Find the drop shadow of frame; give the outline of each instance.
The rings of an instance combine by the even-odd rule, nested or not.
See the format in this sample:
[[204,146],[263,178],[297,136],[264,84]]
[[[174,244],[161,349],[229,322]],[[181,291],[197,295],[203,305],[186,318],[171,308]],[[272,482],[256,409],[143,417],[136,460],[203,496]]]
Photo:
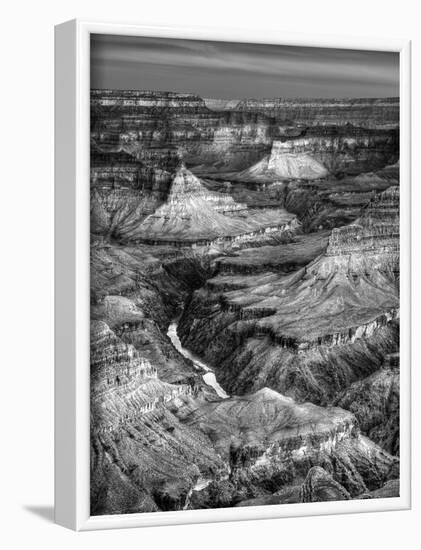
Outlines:
[[23,508],[27,511],[50,523],[54,523],[54,506],[50,505],[25,505]]

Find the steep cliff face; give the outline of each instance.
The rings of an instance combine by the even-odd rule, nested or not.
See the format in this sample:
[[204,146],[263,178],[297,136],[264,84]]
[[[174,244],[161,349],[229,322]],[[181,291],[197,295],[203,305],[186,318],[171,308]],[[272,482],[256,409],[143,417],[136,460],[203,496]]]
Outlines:
[[373,198],[390,187],[399,185],[399,164],[393,164],[374,172],[362,173],[357,176],[336,180],[329,178],[323,181],[311,182],[290,182],[284,183],[282,193],[284,207],[289,211],[296,213],[301,223],[304,231],[315,231],[325,228],[333,228],[342,226],[353,222],[363,214],[364,210]]
[[231,393],[244,393],[266,385],[302,400],[310,399],[314,402],[325,402],[364,373],[369,374],[379,366],[386,353],[395,351],[398,340],[399,301],[397,288],[399,239],[398,234],[398,189],[392,188],[375,199],[357,224],[335,230],[330,237],[326,253],[296,272],[286,276],[273,271],[247,274],[222,274],[210,280],[207,287],[195,293],[180,323],[183,344],[209,359],[220,372],[221,380]]
[[91,324],[91,412],[95,417],[95,431],[110,432],[118,430],[129,421],[135,421],[138,416],[151,411],[155,411],[162,405],[181,395],[188,395],[192,393],[192,387],[188,384],[170,384],[158,379],[157,369],[153,367],[148,359],[141,356],[132,344],[127,344],[112,331],[104,322],[96,321]]
[[334,124],[339,126],[350,124],[356,126],[373,128],[398,127],[399,123],[399,98],[368,98],[366,99],[271,99],[263,100],[245,99],[235,104],[235,109],[247,112],[264,112],[280,121],[304,125],[327,125]]
[[315,233],[296,233],[289,242],[283,244],[263,246],[256,249],[252,248],[241,250],[217,260],[217,270],[219,274],[218,278],[207,281],[207,286],[216,290],[229,288],[223,285],[225,281],[234,290],[236,286],[236,281],[234,277],[223,278],[227,275],[249,275],[268,272],[286,274],[296,271],[322,254],[326,249],[330,235],[330,231],[322,231]]
[[380,369],[370,376],[353,384],[336,399],[335,403],[339,406],[352,412],[357,418],[362,431],[372,440],[393,455],[399,455],[399,409],[400,397],[399,354],[388,355]]
[[138,222],[151,213],[164,201],[167,196],[170,185],[181,158],[178,151],[166,148],[136,152],[122,144],[107,144],[102,142],[100,146],[91,137],[91,168],[90,172],[91,192],[91,233],[102,234],[116,238],[121,238],[126,228],[132,224],[134,218]]
[[[378,110],[378,115],[368,116],[361,113],[369,107],[363,103],[353,103],[350,109],[355,112],[359,110],[361,114],[347,118],[342,115],[348,109],[341,102],[321,103],[314,108],[319,111],[319,116],[294,117],[294,108],[290,111],[293,120],[286,123],[279,114],[282,110],[273,109],[270,102],[264,102],[256,109],[240,103],[235,111],[229,108],[218,111],[208,108],[204,100],[194,95],[163,92],[120,91],[93,90],[91,98],[91,134],[93,161],[98,164],[108,154],[126,156],[125,161],[140,162],[139,174],[132,176],[143,185],[154,186],[161,175],[151,173],[156,169],[167,170],[175,156],[181,158],[190,166],[205,167],[208,172],[238,171],[251,166],[270,152],[274,140],[298,140],[290,154],[304,154],[299,149],[304,146],[317,154],[316,160],[335,173],[343,171],[351,173],[369,169],[375,169],[395,161],[398,153],[398,136],[396,131],[386,128],[398,125],[388,120],[398,120],[399,106],[395,103],[371,102],[371,110]],[[383,120],[384,124],[375,124],[373,129],[366,128],[377,120]],[[310,102],[304,109],[313,108]],[[394,155],[395,160],[385,159]]]
[[163,150],[174,149],[182,155],[185,161],[192,165],[204,163],[210,165],[236,169],[249,165],[270,148],[273,135],[277,133],[277,124],[271,118],[257,113],[235,112],[216,112],[207,108],[203,99],[192,94],[178,94],[166,92],[120,91],[94,90],[91,96],[91,137],[96,146],[102,149],[124,150],[139,158],[144,150]]
[[180,166],[181,156],[177,150],[165,148],[159,149],[125,152],[121,144],[115,147],[103,145],[99,146],[91,139],[91,189],[101,193],[105,193],[111,191],[124,193],[130,190],[138,195],[159,201],[164,199],[167,195],[169,185],[173,177],[175,170]]
[[331,174],[357,174],[371,170],[376,170],[397,161],[399,152],[399,132],[393,131],[371,130],[350,126],[346,126],[340,129],[333,127],[314,128],[308,129],[303,137],[293,138],[286,141],[275,141],[273,148],[274,157],[286,154],[308,154],[328,169]]
[[188,383],[171,384],[159,379],[157,370],[146,357],[142,357],[133,345],[127,344],[120,338],[102,321],[92,322],[91,337],[91,414],[92,420],[91,441],[91,491],[92,513],[126,513],[134,511],[153,511],[161,509],[181,509],[200,475],[214,476],[218,471],[225,472],[226,467],[213,449],[208,439],[202,434],[182,426],[169,410],[170,405],[199,392],[198,387]]

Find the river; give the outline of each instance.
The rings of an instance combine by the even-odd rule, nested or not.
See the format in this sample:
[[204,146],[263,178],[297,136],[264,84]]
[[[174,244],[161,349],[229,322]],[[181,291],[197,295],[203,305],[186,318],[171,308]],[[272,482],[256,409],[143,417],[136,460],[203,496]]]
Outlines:
[[167,334],[175,348],[185,357],[193,362],[195,368],[202,371],[206,371],[203,377],[204,382],[215,390],[219,397],[224,398],[228,398],[229,396],[218,383],[215,375],[212,369],[200,360],[192,353],[187,349],[183,347],[177,333],[178,320],[173,320],[169,326]]

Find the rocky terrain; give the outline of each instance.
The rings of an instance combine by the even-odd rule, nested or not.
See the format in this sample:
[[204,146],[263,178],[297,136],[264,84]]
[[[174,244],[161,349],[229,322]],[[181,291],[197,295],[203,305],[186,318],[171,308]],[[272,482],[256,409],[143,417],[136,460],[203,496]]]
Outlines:
[[210,100],[188,93],[92,90],[91,101],[91,514],[107,514],[393,497],[399,495],[399,103],[397,99],[355,100]]
[[352,412],[358,420],[361,430],[386,450],[394,455],[399,455],[399,403],[400,399],[399,354],[395,353],[387,355],[381,367],[368,377],[353,383],[335,400],[337,405]]
[[366,128],[399,127],[399,98],[351,98],[342,98],[340,99],[272,99],[262,100],[246,99],[239,101],[234,108],[246,112],[261,112],[277,118],[282,121],[290,121],[294,126],[307,125],[324,125],[335,124],[339,126],[350,124],[356,127]]
[[280,236],[284,233],[293,230],[297,223],[296,217],[282,209],[260,209],[256,211],[249,210],[246,205],[236,202],[228,195],[209,192],[196,176],[183,166],[177,170],[172,182],[165,202],[151,214],[144,219],[140,225],[136,225],[127,236],[133,241],[157,244],[165,242],[176,246],[190,244],[195,246],[228,243],[274,233]]

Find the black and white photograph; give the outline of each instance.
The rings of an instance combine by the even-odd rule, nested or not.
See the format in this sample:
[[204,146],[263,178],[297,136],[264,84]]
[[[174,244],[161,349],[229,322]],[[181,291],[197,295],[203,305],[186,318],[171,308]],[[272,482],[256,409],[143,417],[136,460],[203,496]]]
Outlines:
[[103,34],[91,34],[90,47],[90,509],[92,516],[392,498],[400,496],[400,191],[400,136],[399,53],[394,52]]
[[418,5],[409,0],[390,5],[379,0],[356,0],[343,6],[335,0],[289,2],[237,0],[134,2],[130,0],[75,0],[71,2],[15,0],[3,7],[1,95],[3,171],[2,247],[2,483],[0,548],[58,550],[270,550],[413,550],[421,522],[421,434],[417,419],[421,417],[420,320],[421,164],[418,160],[421,77]]

